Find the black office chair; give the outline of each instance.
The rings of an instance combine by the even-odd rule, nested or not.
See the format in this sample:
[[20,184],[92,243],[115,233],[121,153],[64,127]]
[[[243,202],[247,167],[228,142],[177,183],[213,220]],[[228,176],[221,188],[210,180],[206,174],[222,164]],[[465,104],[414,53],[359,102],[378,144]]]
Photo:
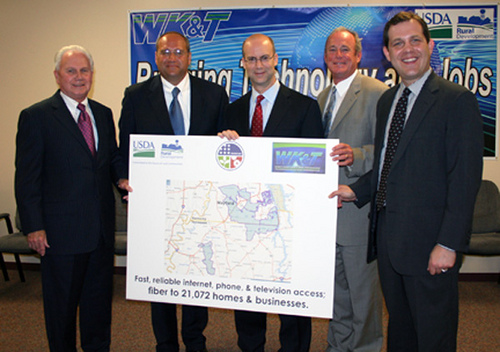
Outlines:
[[0,216],[0,220],[5,220],[8,232],[8,234],[4,236],[0,236],[0,265],[5,281],[9,281],[9,277],[6,266],[3,256],[3,253],[9,253],[14,255],[15,260],[20,279],[23,282],[25,282],[25,277],[23,272],[22,265],[20,258],[20,254],[35,254],[36,252],[32,250],[29,246],[25,235],[21,232],[14,232],[9,213],[2,213]]
[[[472,231],[469,249],[466,254],[470,255],[485,256],[496,256],[500,255],[500,194],[496,184],[488,180],[483,180],[477,197],[474,210]],[[500,284],[500,276],[499,281]]]

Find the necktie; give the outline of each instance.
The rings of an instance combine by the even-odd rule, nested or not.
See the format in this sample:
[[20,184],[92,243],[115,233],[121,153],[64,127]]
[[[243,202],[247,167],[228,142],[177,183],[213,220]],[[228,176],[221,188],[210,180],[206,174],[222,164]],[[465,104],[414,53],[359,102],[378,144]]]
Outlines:
[[96,152],[95,146],[95,142],[92,123],[90,117],[86,111],[85,105],[79,103],[77,107],[80,111],[80,115],[79,115],[77,124],[82,133],[85,140],[89,148],[92,155],[95,156]]
[[258,95],[254,112],[252,119],[251,128],[251,136],[255,136],[260,137],[263,135],[263,115],[261,102],[264,98],[264,96],[262,95]]
[[336,86],[334,86],[331,91],[330,99],[324,114],[323,121],[324,133],[324,137],[327,138],[329,134],[330,129],[333,116],[333,112],[335,107],[336,99]]
[[180,104],[177,98],[180,92],[179,88],[175,87],[172,91],[173,98],[169,108],[170,119],[175,135],[185,135],[184,120]]
[[382,170],[381,172],[379,186],[376,199],[377,212],[384,206],[386,200],[387,180],[390,168],[397,149],[404,126],[406,117],[406,113],[408,102],[408,97],[411,92],[408,88],[405,88],[400,98],[397,103],[390,127]]

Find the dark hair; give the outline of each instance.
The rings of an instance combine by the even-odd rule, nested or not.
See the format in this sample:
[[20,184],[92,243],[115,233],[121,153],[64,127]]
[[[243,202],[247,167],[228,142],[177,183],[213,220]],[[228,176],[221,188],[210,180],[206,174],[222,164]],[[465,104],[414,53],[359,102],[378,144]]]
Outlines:
[[156,42],[156,52],[158,49],[158,45],[160,40],[164,37],[171,34],[175,34],[181,37],[185,42],[188,54],[190,51],[190,43],[188,39],[182,34],[178,32],[174,31],[170,31],[165,33],[158,38]]
[[408,22],[406,21],[414,20],[421,25],[423,34],[428,44],[430,40],[430,33],[427,25],[425,21],[418,15],[412,12],[400,12],[392,17],[386,24],[384,28],[383,35],[384,46],[388,48],[389,42],[389,37],[388,32],[391,27],[403,22]]

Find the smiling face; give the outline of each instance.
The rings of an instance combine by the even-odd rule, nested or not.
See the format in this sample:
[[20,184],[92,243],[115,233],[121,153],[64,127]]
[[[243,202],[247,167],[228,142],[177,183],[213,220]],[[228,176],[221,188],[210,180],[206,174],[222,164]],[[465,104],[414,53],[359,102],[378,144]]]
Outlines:
[[91,88],[93,75],[92,69],[89,60],[83,53],[76,51],[68,51],[62,56],[59,69],[54,71],[55,79],[61,90],[64,94],[78,102],[82,102],[87,96]]
[[331,72],[334,83],[336,84],[346,79],[354,73],[357,68],[362,56],[362,52],[356,52],[356,42],[354,36],[347,31],[339,31],[331,34],[327,40],[325,47],[324,60],[330,72]]
[[428,43],[423,33],[422,26],[416,20],[412,19],[390,27],[388,31],[388,44],[383,49],[384,54],[388,61],[390,61],[400,76],[405,85],[409,86],[423,76],[430,66],[430,58],[435,44],[431,38]]
[[188,71],[189,66],[191,62],[191,54],[188,50],[187,45],[183,37],[175,33],[170,33],[165,35],[158,41],[157,48],[155,55],[155,61],[161,76],[173,85],[177,85],[184,78]]
[[243,65],[249,77],[253,89],[262,94],[264,92],[274,84],[276,80],[274,69],[278,62],[278,56],[275,52],[273,44],[266,35],[256,34],[246,39],[243,48]]

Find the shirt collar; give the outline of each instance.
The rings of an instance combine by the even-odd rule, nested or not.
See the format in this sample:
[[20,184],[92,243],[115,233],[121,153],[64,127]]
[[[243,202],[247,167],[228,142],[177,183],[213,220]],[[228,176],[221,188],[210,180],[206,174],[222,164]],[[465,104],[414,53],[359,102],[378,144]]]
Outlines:
[[334,84],[332,80],[332,90],[334,86],[335,87],[337,88],[337,92],[340,96],[344,96],[348,90],[358,72],[356,69],[355,72],[348,77],[337,84]]
[[262,95],[264,96],[265,100],[274,103],[275,100],[277,96],[280,87],[280,83],[277,79],[271,87],[270,87],[263,93],[262,94],[253,89],[252,88],[251,101],[255,102],[257,98],[257,96]]
[[[77,109],[78,104],[81,104],[75,100],[71,98],[67,95],[61,91],[60,90],[60,94],[62,98],[69,110],[73,112],[78,111],[79,114],[79,112]],[[87,97],[80,103],[84,105],[88,112],[89,109],[88,104],[88,99]]]
[[409,89],[413,95],[418,96],[423,86],[432,72],[432,68],[429,68],[421,77],[409,86],[407,87],[402,83],[401,84],[398,91],[403,92],[404,88],[409,88]]
[[176,86],[167,81],[163,76],[160,76],[164,90],[170,94],[175,87],[179,88],[180,92],[185,92],[189,90],[190,86],[189,73],[187,73],[183,79]]

